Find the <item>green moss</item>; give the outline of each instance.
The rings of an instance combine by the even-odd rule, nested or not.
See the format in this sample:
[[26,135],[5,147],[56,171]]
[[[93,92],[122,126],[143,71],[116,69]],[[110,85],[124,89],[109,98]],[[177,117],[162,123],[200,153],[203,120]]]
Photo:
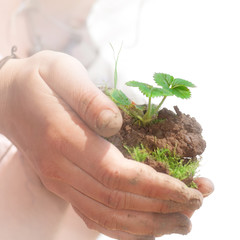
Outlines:
[[[186,179],[190,178],[195,176],[197,172],[197,168],[199,167],[199,160],[197,159],[193,159],[189,158],[189,159],[182,158],[175,153],[175,151],[171,151],[167,148],[159,149],[159,148],[152,152],[146,148],[143,145],[139,146],[130,148],[125,146],[128,152],[134,160],[141,162],[143,162],[148,158],[164,163],[164,164],[167,168],[169,172],[169,175],[183,181]],[[188,186],[195,188],[197,187],[195,183],[192,181]]]
[[149,153],[146,148],[145,149],[143,145],[139,146],[141,147],[137,146],[137,147],[130,148],[126,146],[123,147],[128,151],[128,152],[131,156],[133,160],[135,160],[139,162],[144,162],[147,158],[148,156],[149,158]]

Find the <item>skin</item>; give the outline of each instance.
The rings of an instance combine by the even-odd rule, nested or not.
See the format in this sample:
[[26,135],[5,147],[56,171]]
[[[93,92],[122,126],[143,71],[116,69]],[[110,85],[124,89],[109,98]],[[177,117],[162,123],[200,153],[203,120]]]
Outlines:
[[121,127],[122,119],[118,109],[90,80],[86,71],[79,61],[65,54],[48,51],[43,51],[29,58],[9,60],[0,71],[0,116],[0,132],[7,136],[19,149],[37,174],[46,188],[71,204],[80,217],[84,220],[87,226],[113,238],[129,240],[142,239],[155,239],[155,237],[173,233],[186,234],[191,230],[190,218],[194,211],[200,208],[204,197],[210,194],[213,190],[213,184],[207,179],[203,178],[195,179],[199,187],[199,191],[189,188],[178,180],[164,174],[157,173],[151,167],[124,158],[118,150],[101,136],[110,136],[116,133]]

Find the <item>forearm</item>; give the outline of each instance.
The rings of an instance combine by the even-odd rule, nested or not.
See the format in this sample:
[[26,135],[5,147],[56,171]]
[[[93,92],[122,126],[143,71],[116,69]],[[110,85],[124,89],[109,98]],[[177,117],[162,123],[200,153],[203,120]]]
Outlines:
[[7,91],[8,87],[9,87],[9,83],[8,82],[4,76],[2,69],[0,72],[0,133],[3,133],[4,125],[4,119],[6,108]]
[[13,73],[12,68],[10,65],[12,65],[12,61],[16,61],[12,59],[11,59],[5,63],[0,69],[0,133],[5,135],[7,134],[8,124],[8,111],[9,105],[8,100],[11,96],[10,95],[10,90],[12,83],[13,79],[12,77]]

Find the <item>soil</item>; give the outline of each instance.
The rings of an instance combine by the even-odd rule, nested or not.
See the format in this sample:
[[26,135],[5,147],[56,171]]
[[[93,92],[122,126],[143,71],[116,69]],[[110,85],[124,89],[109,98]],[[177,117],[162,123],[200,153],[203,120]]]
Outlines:
[[[121,130],[116,135],[107,139],[111,142],[122,152],[125,157],[131,158],[124,146],[133,147],[139,146],[141,144],[151,150],[158,148],[167,148],[174,152],[178,155],[185,159],[196,159],[197,156],[202,154],[206,147],[206,143],[202,136],[202,129],[199,123],[192,117],[181,112],[177,106],[174,107],[175,112],[172,111],[165,108],[159,111],[158,117],[159,121],[148,126],[143,127],[136,124],[132,118],[122,111],[123,119],[123,124]],[[150,159],[146,159],[145,163],[153,167],[158,172],[168,173],[167,169],[160,163]],[[191,181],[191,179],[186,179],[186,181]]]

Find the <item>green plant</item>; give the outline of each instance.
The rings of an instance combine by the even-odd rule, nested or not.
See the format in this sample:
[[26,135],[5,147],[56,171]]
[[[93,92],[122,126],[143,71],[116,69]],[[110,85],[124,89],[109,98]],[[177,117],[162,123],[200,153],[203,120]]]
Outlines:
[[170,175],[181,180],[183,180],[190,177],[194,177],[196,173],[196,171],[199,166],[199,160],[195,159],[186,159],[182,158],[179,156],[173,151],[173,152],[168,149],[157,149],[150,155],[157,161],[163,162],[164,163],[168,165],[168,167]]
[[149,155],[148,151],[146,149],[143,145],[140,145],[140,148],[139,146],[131,148],[127,147],[129,146],[124,146],[124,147],[128,152],[131,155],[132,159],[133,159],[139,162],[144,162]]
[[[155,87],[151,85],[144,83],[136,81],[130,81],[125,84],[128,86],[133,87],[137,87],[141,92],[144,95],[148,98],[148,104],[146,108],[136,105],[130,100],[128,98],[121,90],[114,89],[110,94],[113,101],[123,110],[128,114],[140,121],[140,123],[144,126],[147,124],[152,122],[157,116],[157,114],[164,102],[168,96],[175,96],[183,99],[187,99],[191,97],[191,92],[189,88],[196,86],[192,83],[183,79],[178,78],[174,78],[174,77],[168,74],[160,73],[155,73],[153,77],[155,82],[159,87]],[[158,105],[152,104],[152,98],[156,97],[162,97],[162,99]]]
[[[175,78],[169,74],[159,73],[155,73],[153,77],[155,82],[159,87],[155,87],[146,83],[135,81],[130,81],[125,84],[128,86],[133,87],[137,87],[141,92],[144,95],[148,98],[148,104],[146,107],[144,106],[137,105],[126,96],[121,90],[117,89],[118,75],[117,70],[119,55],[122,48],[122,44],[116,57],[113,46],[110,44],[113,50],[114,54],[115,65],[114,76],[114,88],[110,90],[106,91],[107,95],[124,111],[129,115],[137,120],[140,124],[144,126],[152,122],[156,119],[158,111],[159,111],[167,97],[170,96],[175,96],[183,99],[187,99],[191,97],[190,87],[194,87],[196,86],[192,83],[183,79]],[[152,99],[157,97],[162,97],[162,99],[158,105],[152,104]]]
[[114,55],[115,64],[114,71],[114,89],[115,89],[117,88],[118,76],[117,68],[119,56],[123,45],[123,43],[122,43],[118,52],[117,56],[116,56],[114,48],[112,44],[110,42],[110,45],[113,51]]
[[[144,94],[147,98],[148,96],[148,104],[147,111],[142,118],[140,118],[143,124],[144,125],[152,120],[152,119],[157,113],[168,96],[172,96],[174,95],[178,97],[183,99],[187,99],[191,97],[191,93],[189,89],[189,87],[195,87],[195,85],[188,81],[179,78],[175,78],[168,74],[160,73],[155,73],[154,75],[154,79],[155,83],[159,86],[161,86],[161,88],[157,87],[154,87],[148,84],[140,82],[134,81],[130,81],[126,83],[127,86],[136,87],[138,87],[142,94]],[[151,99],[155,97],[163,97],[159,104],[155,106],[151,103]]]

